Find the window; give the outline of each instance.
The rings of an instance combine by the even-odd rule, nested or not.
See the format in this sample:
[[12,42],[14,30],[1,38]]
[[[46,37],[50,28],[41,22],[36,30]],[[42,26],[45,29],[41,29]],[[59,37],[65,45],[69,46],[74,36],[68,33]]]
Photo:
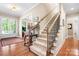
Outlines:
[[17,20],[6,17],[0,17],[0,31],[1,33],[0,34],[12,34],[16,33],[16,21]]

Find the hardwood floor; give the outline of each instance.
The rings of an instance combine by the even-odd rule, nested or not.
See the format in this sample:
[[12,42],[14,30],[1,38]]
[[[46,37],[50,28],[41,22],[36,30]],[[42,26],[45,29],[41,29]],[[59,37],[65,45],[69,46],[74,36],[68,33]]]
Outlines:
[[79,49],[78,44],[79,46],[79,40],[71,38],[70,38],[66,39],[66,40],[64,44],[58,53],[57,56],[79,56]]
[[23,45],[25,44],[23,42],[19,42],[19,43],[14,44],[1,47],[0,50],[0,56],[35,56],[35,54],[31,52],[29,52],[27,47]]
[[[0,48],[0,56],[37,56],[35,54],[30,51],[27,50],[29,49],[25,46],[24,45],[23,41],[21,42],[20,42],[13,44],[1,47]],[[66,40],[64,44],[58,53],[57,56],[79,56],[79,49],[78,44],[79,46],[79,40],[71,38],[70,38],[66,39]]]

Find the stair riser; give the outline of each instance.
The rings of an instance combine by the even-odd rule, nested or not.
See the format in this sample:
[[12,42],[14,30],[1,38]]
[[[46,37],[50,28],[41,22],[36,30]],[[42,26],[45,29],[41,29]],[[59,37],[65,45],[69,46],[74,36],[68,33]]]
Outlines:
[[47,44],[47,40],[39,39],[37,40],[41,42],[43,42],[41,43]]
[[44,51],[46,51],[48,49],[44,46],[40,45],[36,43],[32,43],[34,44],[34,46],[38,47]]
[[[47,35],[47,34],[43,33],[38,36],[40,37],[47,38]],[[48,35],[49,37],[53,36],[57,36],[55,35],[57,34],[52,33],[48,34]]]
[[30,46],[30,50],[36,54],[40,56],[46,56],[46,51],[44,54],[40,54],[42,53],[38,51],[31,47]]
[[52,37],[48,37],[48,40],[47,39],[46,37],[46,39],[40,38],[36,41],[39,41],[43,43],[47,44],[47,40],[48,41],[52,41],[55,39]]
[[39,37],[46,38],[47,38],[47,35],[39,35]]
[[45,30],[40,33],[46,33],[47,35],[47,31]]
[[48,36],[46,35],[48,34],[44,33],[39,34],[41,35]]

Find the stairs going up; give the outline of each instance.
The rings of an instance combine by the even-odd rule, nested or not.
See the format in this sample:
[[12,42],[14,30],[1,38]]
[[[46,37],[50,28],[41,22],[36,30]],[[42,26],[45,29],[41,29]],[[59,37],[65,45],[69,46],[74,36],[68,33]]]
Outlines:
[[[58,15],[58,13],[51,19],[50,23],[46,24],[48,25],[43,29],[44,30],[40,32],[42,33],[40,33],[37,40],[33,42],[34,43],[30,46],[30,50],[36,54],[40,56],[46,56],[47,54],[48,48],[48,44],[50,44],[51,41],[48,39],[47,27],[50,26]],[[52,36],[52,34],[48,35],[51,36]],[[49,40],[50,42],[48,42]]]
[[[38,38],[35,42],[34,41],[32,46],[30,46],[31,51],[32,51],[38,55],[42,56],[46,56],[47,52],[46,53],[47,49],[47,33],[44,31],[46,30],[42,31],[42,32]],[[43,33],[44,32],[46,33]],[[44,36],[44,37],[43,38],[43,36]]]

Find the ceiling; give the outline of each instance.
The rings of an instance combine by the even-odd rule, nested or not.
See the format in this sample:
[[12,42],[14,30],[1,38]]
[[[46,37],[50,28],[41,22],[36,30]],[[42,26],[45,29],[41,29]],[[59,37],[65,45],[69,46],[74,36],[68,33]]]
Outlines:
[[16,3],[15,2],[16,6],[20,7],[20,10],[16,11],[15,12],[9,9],[8,6],[9,5],[12,3],[0,3],[0,13],[13,16],[16,17],[20,17],[23,13],[28,11],[29,10],[38,3]]
[[[21,17],[19,16],[23,15],[23,13],[28,11],[29,10],[33,7],[37,5],[39,3],[15,3],[17,7],[18,5],[21,9],[21,10],[13,12],[13,11],[8,8],[8,5],[13,3],[0,3],[0,13],[13,16],[16,17]],[[77,13],[79,13],[79,3],[63,3],[64,9],[67,15]],[[70,9],[74,8],[73,9],[73,10]]]
[[79,13],[79,3],[63,3],[64,9],[67,15],[77,13]]

